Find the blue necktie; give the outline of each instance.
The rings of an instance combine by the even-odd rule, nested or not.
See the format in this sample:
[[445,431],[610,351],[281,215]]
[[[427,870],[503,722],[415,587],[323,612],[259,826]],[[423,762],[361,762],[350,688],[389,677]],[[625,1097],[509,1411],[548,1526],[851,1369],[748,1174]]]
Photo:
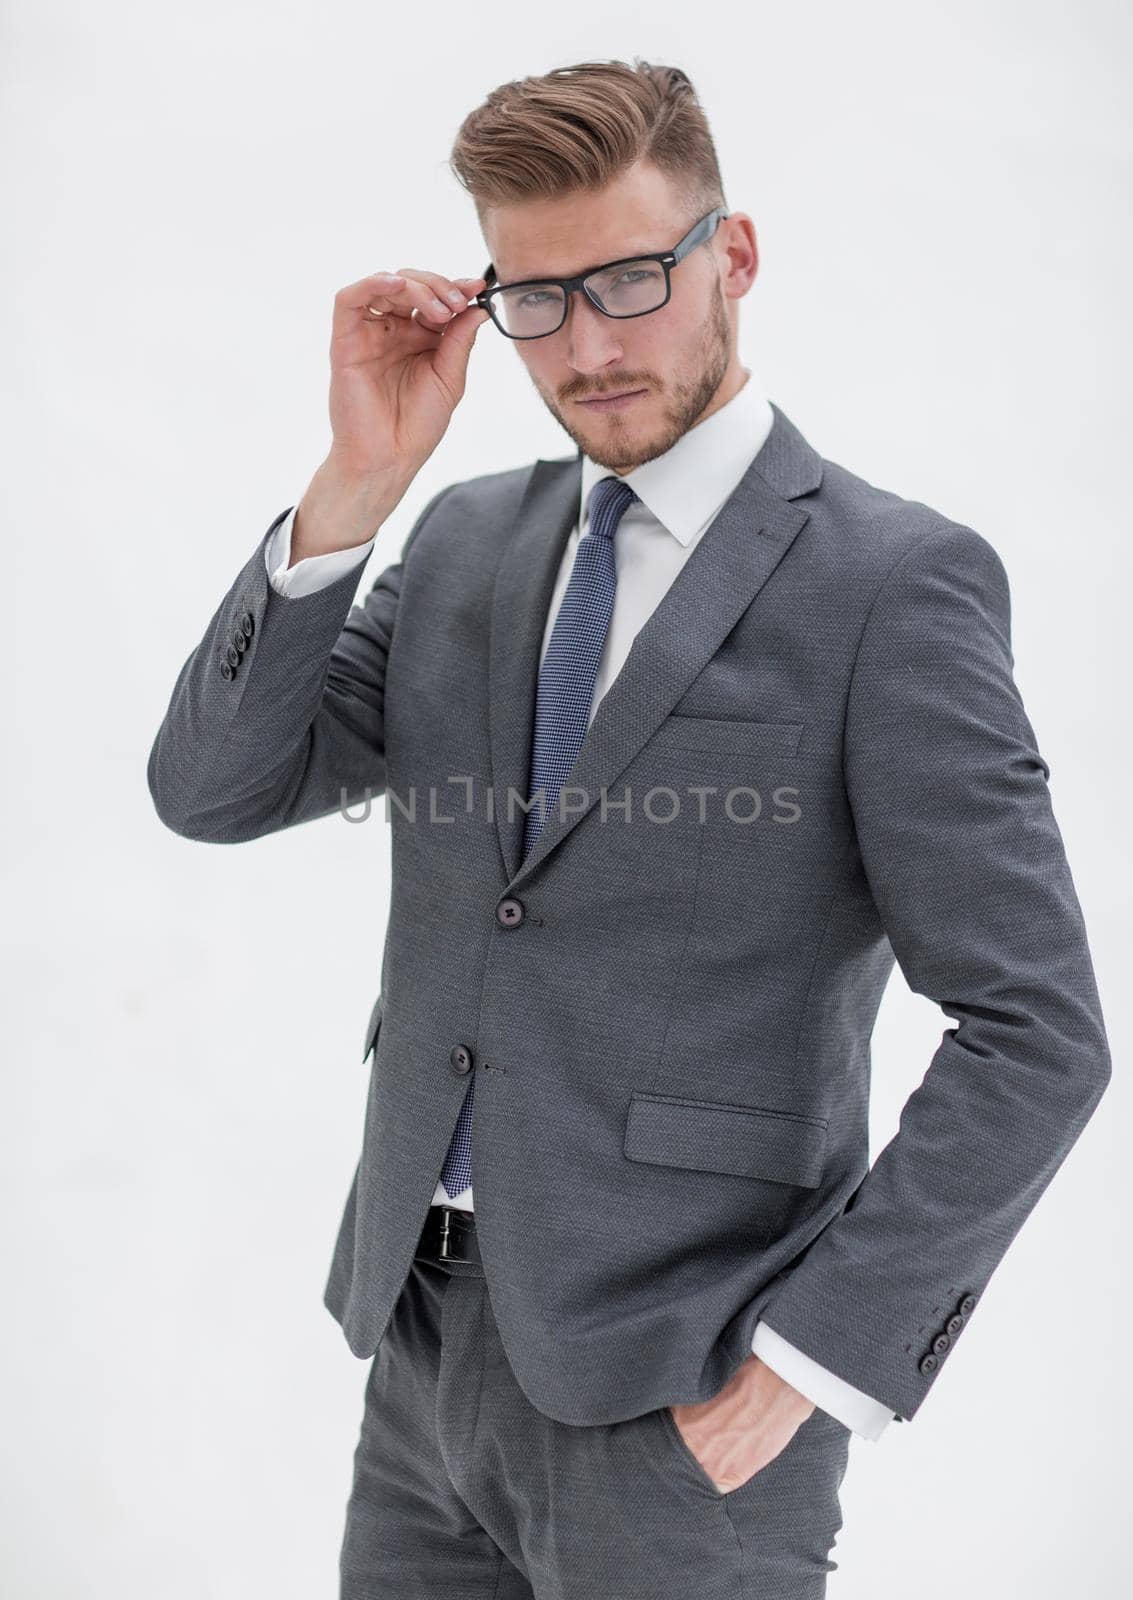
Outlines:
[[[530,852],[547,817],[557,810],[562,783],[573,765],[588,728],[595,682],[611,619],[616,588],[614,537],[623,512],[638,496],[623,480],[613,475],[598,481],[589,498],[589,531],[579,540],[570,578],[555,619],[539,673],[528,800],[543,789],[542,806],[537,797],[525,817],[524,855]],[[441,1173],[441,1181],[450,1199],[470,1185],[473,1079],[470,1083]]]

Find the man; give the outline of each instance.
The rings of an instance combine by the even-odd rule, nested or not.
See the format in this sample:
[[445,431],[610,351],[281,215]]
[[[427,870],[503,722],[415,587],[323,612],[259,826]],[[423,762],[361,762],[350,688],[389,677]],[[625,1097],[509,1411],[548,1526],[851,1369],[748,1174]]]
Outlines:
[[[150,758],[149,783],[161,819],[190,839],[237,843],[389,793],[394,883],[382,974],[364,1045],[374,1053],[362,1148],[324,1297],[356,1355],[372,1359],[341,1558],[342,1594],[650,1597],[823,1595],[851,1431],[875,1440],[889,1419],[915,1417],[1002,1256],[1089,1118],[1109,1079],[1109,1055],[1085,931],[1033,732],[1012,679],[1008,580],[992,546],[976,532],[823,460],[737,358],[738,307],[759,266],[751,217],[727,209],[707,123],[682,72],[641,64],[587,63],[502,87],[461,126],[452,166],[474,197],[492,264],[481,279],[408,268],[367,276],[336,295],[331,346],[331,448],[305,493],[258,541],[182,670]],[[491,317],[578,453],[449,485],[427,502],[396,561],[354,605],[361,565],[464,397],[471,345]],[[867,1150],[870,1033],[892,963],[955,1019],[872,1169]]]

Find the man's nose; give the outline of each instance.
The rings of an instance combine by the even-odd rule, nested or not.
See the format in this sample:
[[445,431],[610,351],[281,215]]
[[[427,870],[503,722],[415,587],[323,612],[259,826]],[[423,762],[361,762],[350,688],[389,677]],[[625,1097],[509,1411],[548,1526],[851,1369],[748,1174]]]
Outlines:
[[568,343],[568,360],[575,370],[589,372],[598,370],[622,358],[621,339],[617,320],[606,316],[580,291],[571,295],[567,311],[566,328]]

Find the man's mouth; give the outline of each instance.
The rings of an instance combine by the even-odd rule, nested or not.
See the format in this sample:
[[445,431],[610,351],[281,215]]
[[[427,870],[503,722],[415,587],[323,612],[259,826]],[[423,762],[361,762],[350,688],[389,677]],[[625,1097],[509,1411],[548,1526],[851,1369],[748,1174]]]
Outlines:
[[634,389],[607,395],[597,395],[583,399],[579,403],[597,411],[621,409],[646,393],[646,389]]

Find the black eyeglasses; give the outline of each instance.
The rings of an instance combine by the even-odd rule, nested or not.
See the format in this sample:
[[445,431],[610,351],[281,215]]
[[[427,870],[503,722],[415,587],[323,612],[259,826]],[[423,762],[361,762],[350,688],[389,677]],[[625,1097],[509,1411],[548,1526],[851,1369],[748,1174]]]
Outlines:
[[[671,299],[671,269],[698,246],[712,237],[720,221],[730,214],[720,206],[698,221],[672,250],[649,255],[637,255],[593,267],[577,277],[561,279],[536,279],[485,288],[469,302],[486,308],[500,332],[513,339],[543,338],[557,331],[565,322],[570,293],[580,289],[602,314],[616,318],[630,318],[655,312]],[[490,262],[484,275],[489,285],[496,274]]]

